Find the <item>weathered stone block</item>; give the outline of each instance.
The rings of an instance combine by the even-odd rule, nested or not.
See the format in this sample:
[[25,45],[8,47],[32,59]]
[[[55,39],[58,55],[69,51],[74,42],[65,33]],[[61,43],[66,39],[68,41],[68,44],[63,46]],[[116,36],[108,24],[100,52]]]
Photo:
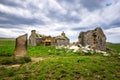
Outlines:
[[14,58],[19,58],[28,56],[27,55],[27,34],[20,36],[17,38],[16,37],[16,42],[14,54]]

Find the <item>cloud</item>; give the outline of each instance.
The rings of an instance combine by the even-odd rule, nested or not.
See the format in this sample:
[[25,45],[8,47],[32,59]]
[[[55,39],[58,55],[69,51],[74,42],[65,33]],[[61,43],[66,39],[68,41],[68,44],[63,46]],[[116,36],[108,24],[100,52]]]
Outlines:
[[[120,27],[116,27],[118,28],[111,28],[104,31],[109,35],[115,36],[117,35],[120,35]],[[116,35],[114,35],[114,34],[115,34]]]
[[11,24],[15,25],[24,24],[31,25],[38,24],[42,25],[45,24],[44,21],[41,20],[36,18],[29,18],[31,19],[18,16],[10,15],[11,14],[1,13],[0,11],[0,15],[2,16],[0,19],[0,23],[6,25],[7,24]]
[[119,43],[120,39],[119,36],[120,38],[120,26],[116,28],[112,28],[105,30],[105,34],[106,33],[108,39],[106,40],[110,42],[114,41],[114,43]]
[[[94,0],[96,1],[90,0],[89,1],[83,0],[13,0],[1,0],[0,3],[0,37],[16,37],[21,34],[28,33],[30,36],[30,31],[33,29],[37,30],[38,33],[42,34],[55,36],[60,35],[62,31],[65,31],[71,40],[72,41],[77,41],[77,38],[79,34],[81,31],[85,31],[91,29],[93,29],[97,27],[102,27],[104,31],[107,36],[107,41],[114,42],[120,42],[119,38],[120,36],[119,34],[118,36],[119,31],[118,32],[114,33],[116,32],[114,30],[118,29],[119,30],[120,26],[120,1],[116,0]],[[8,35],[10,34],[15,34],[13,35]]]
[[4,13],[6,13],[17,16],[28,18],[30,18],[32,14],[31,13],[29,10],[25,10],[24,8],[24,10],[20,8],[16,7],[17,8],[14,7],[6,6],[2,4],[0,4],[0,11]]
[[12,37],[13,38],[18,37],[18,35],[21,35],[25,33],[26,32],[21,32],[21,30],[19,29],[14,28],[10,29],[11,28],[7,29],[6,28],[4,29],[5,28],[0,28],[1,35],[0,33],[1,37],[6,37],[4,36],[8,37]]
[[18,7],[21,6],[15,3],[11,0],[1,0],[0,3],[4,5],[12,6],[14,7]]
[[99,8],[102,8],[102,2],[105,0],[93,0],[95,1],[91,0],[86,1],[84,0],[80,0],[81,4],[90,11],[93,11]]

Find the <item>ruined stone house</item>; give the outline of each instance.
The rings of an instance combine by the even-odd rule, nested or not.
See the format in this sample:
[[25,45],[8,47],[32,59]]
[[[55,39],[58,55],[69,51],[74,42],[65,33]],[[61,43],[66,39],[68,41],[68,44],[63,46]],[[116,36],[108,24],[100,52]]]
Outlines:
[[31,34],[29,38],[29,44],[32,46],[41,46],[39,45],[49,46],[56,45],[54,46],[68,45],[69,43],[69,39],[65,34],[63,31],[60,36],[53,37],[49,36],[41,35],[42,34],[37,34],[35,30],[33,30],[32,29]]
[[100,27],[97,28],[93,30],[90,30],[85,32],[81,32],[78,37],[78,43],[82,45],[83,46],[85,46],[89,45],[90,47],[91,48],[95,50],[95,49],[98,50],[105,51],[106,49],[106,37],[103,31]]

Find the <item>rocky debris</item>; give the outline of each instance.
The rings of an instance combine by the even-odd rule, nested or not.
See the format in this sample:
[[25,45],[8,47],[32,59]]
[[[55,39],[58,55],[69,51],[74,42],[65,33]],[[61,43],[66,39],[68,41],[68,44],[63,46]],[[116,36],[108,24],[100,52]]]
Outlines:
[[108,54],[106,53],[103,53],[103,56],[107,57],[111,55]]
[[57,46],[54,48],[59,49],[66,48],[66,46],[62,45],[61,46]]
[[76,52],[80,50],[84,52],[93,51],[93,49],[88,48],[88,45],[84,47],[85,46],[78,47],[80,46],[73,45],[71,46],[67,49],[72,49],[74,53],[75,52]]
[[102,29],[98,27],[99,28],[93,29],[95,30],[90,30],[85,32],[81,32],[78,37],[78,43],[85,47],[85,46],[90,45],[88,46],[95,50],[106,51],[106,37]]
[[99,50],[95,50],[90,47],[90,45],[82,46],[81,44],[75,45],[74,44],[70,46],[62,46],[62,48],[66,48],[68,50],[73,50],[74,53],[77,52],[81,51],[85,53],[89,53],[90,52],[92,54],[96,53],[103,54],[103,56],[109,56],[111,55],[107,54],[107,52]]
[[28,56],[27,55],[27,34],[20,36],[17,38],[16,37],[16,42],[14,54],[14,58],[20,58]]
[[31,60],[33,62],[38,62],[44,60],[45,58],[40,57],[36,58],[32,57]]
[[68,48],[73,50],[73,52],[77,52],[80,48],[77,46],[73,45]]

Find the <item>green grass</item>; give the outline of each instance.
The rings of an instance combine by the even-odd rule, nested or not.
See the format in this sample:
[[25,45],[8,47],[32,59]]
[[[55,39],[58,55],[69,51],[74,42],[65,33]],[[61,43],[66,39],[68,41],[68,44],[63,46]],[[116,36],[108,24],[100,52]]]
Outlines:
[[0,56],[1,60],[0,58],[0,65],[8,65],[21,64],[27,63],[31,61],[31,58],[29,57],[25,57],[17,59],[16,59],[12,57],[5,57],[1,58]]
[[118,51],[116,52],[120,52],[120,43],[116,44],[111,43],[107,43],[107,46],[112,49]]
[[30,47],[29,45],[28,50],[28,56],[35,57],[43,57],[48,56],[46,57],[51,56],[76,56],[80,55],[76,53],[75,55],[72,51],[73,50],[67,50],[63,48],[61,49],[55,49],[55,46],[40,46]]
[[15,46],[15,39],[11,39],[5,38],[7,39],[0,39],[0,46]]
[[10,39],[11,40],[7,39],[0,39],[0,56],[9,56],[13,55],[15,45],[15,41]]
[[[72,57],[59,57],[46,59],[42,61],[34,63],[29,63],[25,64],[18,68],[6,68],[2,67],[2,69],[0,71],[0,77],[3,79],[21,80],[76,80],[80,79],[87,80],[119,80],[120,76],[120,64],[118,59],[112,58],[106,58],[102,56],[82,56],[74,57],[70,56]],[[5,72],[7,73],[4,73]]]
[[[72,50],[61,49],[57,49],[57,51],[54,46],[42,46],[30,47],[29,45],[28,50],[28,56],[31,57],[39,57],[46,58],[43,60],[35,63],[31,62],[23,64],[19,64],[21,65],[20,67],[10,68],[5,67],[0,64],[0,80],[120,80],[120,58],[116,56],[113,56],[105,57],[97,53],[92,55],[89,53],[87,54],[80,51],[75,53],[72,52]],[[0,62],[7,61],[7,59],[9,63],[8,57],[9,58],[13,55],[15,44],[15,42],[8,39],[9,40],[0,40]],[[120,45],[116,46],[113,44],[108,45],[109,47],[115,50],[119,51],[119,46]],[[118,54],[117,52],[116,54]]]

